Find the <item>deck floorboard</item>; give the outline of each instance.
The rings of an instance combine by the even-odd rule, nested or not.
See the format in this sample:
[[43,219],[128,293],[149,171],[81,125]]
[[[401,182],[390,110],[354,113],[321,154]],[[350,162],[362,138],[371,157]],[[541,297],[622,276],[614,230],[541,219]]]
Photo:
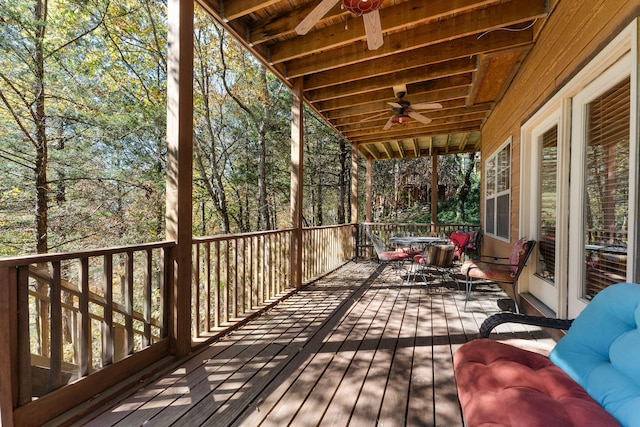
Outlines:
[[[91,414],[76,424],[95,426],[260,426],[436,426],[463,426],[463,419],[458,400],[453,372],[453,355],[458,347],[477,336],[479,326],[486,317],[499,311],[498,301],[509,297],[496,285],[485,284],[475,287],[467,311],[464,311],[464,292],[451,283],[435,280],[430,287],[419,281],[407,284],[397,270],[372,263],[348,263],[340,269],[287,298],[268,311],[222,339],[208,346],[162,378],[144,386],[108,409]],[[519,343],[526,347],[543,352],[554,343],[542,330],[533,327],[501,325],[494,334],[495,338]]]

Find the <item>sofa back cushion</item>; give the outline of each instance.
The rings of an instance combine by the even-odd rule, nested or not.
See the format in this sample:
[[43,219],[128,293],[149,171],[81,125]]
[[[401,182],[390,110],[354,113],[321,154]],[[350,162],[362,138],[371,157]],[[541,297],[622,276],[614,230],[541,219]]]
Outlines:
[[550,359],[578,383],[602,406],[624,426],[640,426],[640,284],[620,283],[609,287],[600,292],[574,321],[566,336],[561,339],[550,355]]

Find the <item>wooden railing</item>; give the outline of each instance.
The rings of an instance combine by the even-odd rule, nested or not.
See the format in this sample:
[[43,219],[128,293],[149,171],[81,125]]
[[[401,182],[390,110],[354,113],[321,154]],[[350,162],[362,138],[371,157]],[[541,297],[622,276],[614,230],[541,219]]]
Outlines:
[[[192,334],[195,346],[207,339],[222,332],[268,306],[284,294],[293,290],[291,282],[291,261],[290,250],[293,230],[288,229],[275,231],[193,238],[192,316]],[[303,281],[308,281],[335,268],[345,261],[353,257],[353,225],[303,229]]]
[[278,295],[290,289],[290,246],[292,231],[290,229],[265,232],[193,238],[193,246],[192,308],[192,336],[196,338],[207,337],[213,333],[220,332],[273,301]]
[[[100,394],[115,393],[151,365],[161,370],[171,360],[170,329],[175,313],[170,311],[170,298],[181,297],[170,294],[175,242],[168,241],[125,247],[0,259],[0,366],[0,415],[17,425],[40,425]],[[190,280],[192,288],[192,343],[196,346],[240,323],[273,304],[293,290],[291,279],[291,242],[293,229],[222,236],[193,238],[193,266]],[[334,269],[354,257],[358,224],[302,229],[302,279],[305,283]],[[400,234],[423,234],[431,231],[431,224],[370,224],[372,230],[385,238]],[[449,225],[435,228],[443,234],[466,226]]]
[[465,231],[475,231],[480,230],[480,225],[462,224],[441,224],[419,223],[359,223],[356,239],[356,257],[370,257],[375,256],[375,252],[371,243],[365,233],[365,227],[368,227],[372,232],[380,237],[384,243],[391,247],[393,246],[390,242],[390,237],[397,236],[409,236],[413,235],[422,236],[429,236],[446,238],[454,231],[460,230]]
[[307,228],[303,229],[303,281],[308,281],[336,268],[347,260],[352,259],[354,255],[354,231],[355,227],[352,223],[347,225]]
[[[1,322],[0,345],[3,349],[0,359],[0,377],[2,381],[1,409],[14,408],[15,425],[44,423],[53,415],[79,404],[90,396],[125,379],[130,375],[168,354],[169,313],[167,306],[167,280],[173,242],[160,243],[60,254],[38,255],[0,260],[0,308]],[[55,389],[57,396],[55,407],[43,411],[35,408],[47,407],[49,397]],[[105,368],[118,365],[118,369],[104,373]],[[140,353],[147,353],[142,357],[134,357]],[[78,382],[81,377],[90,381]]]

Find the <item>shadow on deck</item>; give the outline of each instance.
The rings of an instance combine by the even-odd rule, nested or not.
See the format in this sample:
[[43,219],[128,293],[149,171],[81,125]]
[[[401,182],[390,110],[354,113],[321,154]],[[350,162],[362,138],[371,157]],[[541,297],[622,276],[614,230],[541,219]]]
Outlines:
[[[396,270],[371,263],[349,263],[340,269],[294,294],[260,317],[206,348],[163,377],[146,384],[121,401],[80,421],[78,425],[104,426],[173,425],[247,426],[324,425],[331,426],[462,425],[463,421],[457,397],[451,357],[461,344],[476,337],[481,323],[488,316],[498,311],[498,300],[508,298],[497,286],[483,285],[475,290],[467,312],[463,311],[464,293],[453,286],[435,286],[431,291],[420,281],[406,285]],[[540,329],[517,325],[503,325],[498,330],[502,339],[523,338],[531,349],[548,347],[554,342]]]

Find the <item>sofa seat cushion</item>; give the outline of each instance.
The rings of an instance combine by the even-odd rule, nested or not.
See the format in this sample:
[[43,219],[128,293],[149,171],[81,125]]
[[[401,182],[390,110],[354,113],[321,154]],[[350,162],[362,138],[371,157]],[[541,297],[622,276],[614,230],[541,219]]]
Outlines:
[[619,426],[618,422],[595,401],[570,377],[543,355],[487,339],[479,339],[470,342],[459,348],[454,357],[454,366],[458,392],[467,427],[482,426],[588,426]]

